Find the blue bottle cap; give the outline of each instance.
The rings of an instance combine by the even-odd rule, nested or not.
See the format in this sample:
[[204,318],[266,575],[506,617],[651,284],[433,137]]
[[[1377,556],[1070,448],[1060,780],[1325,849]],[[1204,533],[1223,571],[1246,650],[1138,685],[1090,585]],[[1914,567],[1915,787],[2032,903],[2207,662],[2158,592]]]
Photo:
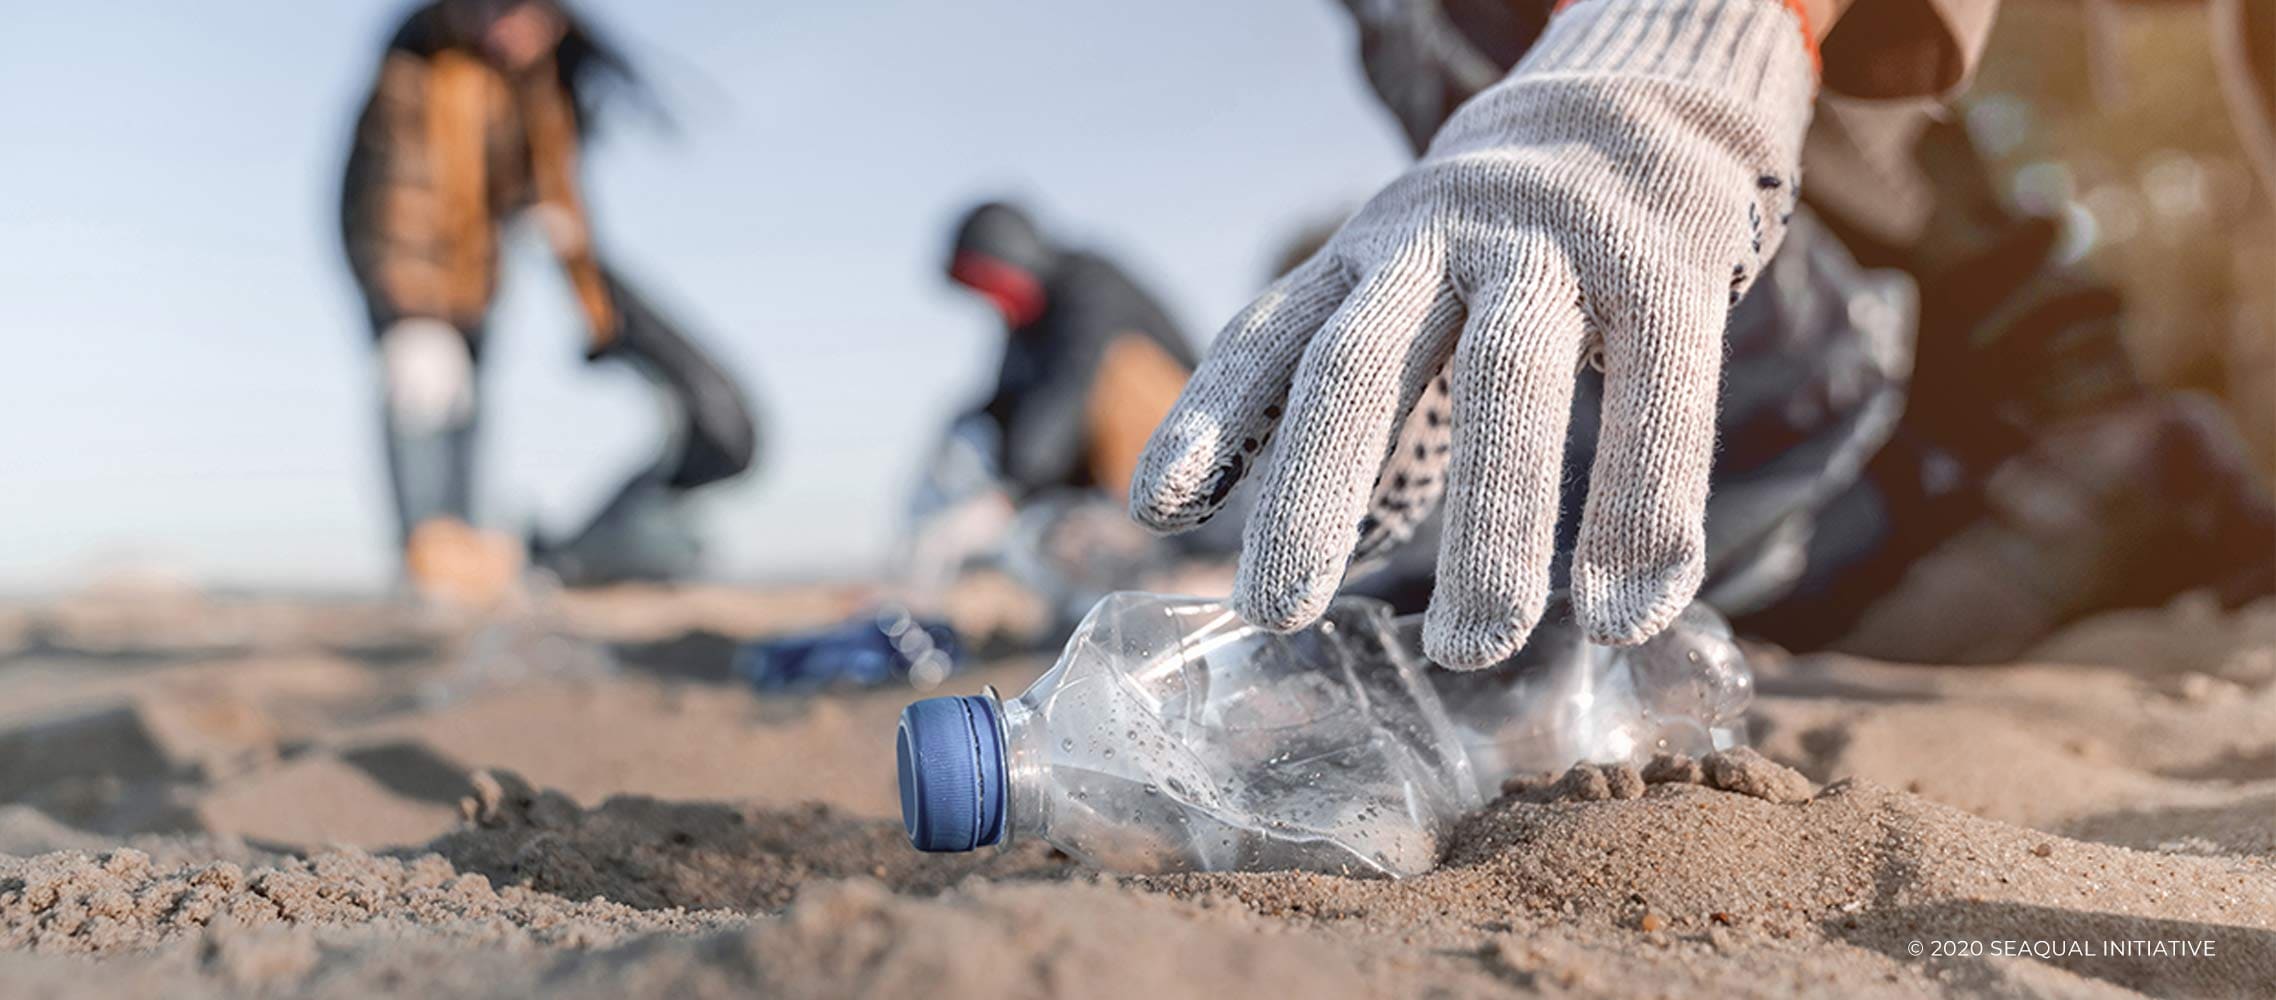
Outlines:
[[929,698],[909,705],[900,718],[897,740],[898,774],[904,824],[914,848],[929,852],[961,852],[996,843],[1002,836],[1007,810],[1006,765],[994,701],[986,696]]

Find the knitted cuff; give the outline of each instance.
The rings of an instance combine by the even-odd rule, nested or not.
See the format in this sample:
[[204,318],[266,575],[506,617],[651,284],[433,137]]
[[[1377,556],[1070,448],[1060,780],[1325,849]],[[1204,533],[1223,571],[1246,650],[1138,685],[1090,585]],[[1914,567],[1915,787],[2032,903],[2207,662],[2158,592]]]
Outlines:
[[1545,32],[1520,63],[1519,73],[1610,72],[1655,77],[1693,84],[1776,107],[1807,106],[1817,84],[1818,52],[1799,0],[1563,0]]

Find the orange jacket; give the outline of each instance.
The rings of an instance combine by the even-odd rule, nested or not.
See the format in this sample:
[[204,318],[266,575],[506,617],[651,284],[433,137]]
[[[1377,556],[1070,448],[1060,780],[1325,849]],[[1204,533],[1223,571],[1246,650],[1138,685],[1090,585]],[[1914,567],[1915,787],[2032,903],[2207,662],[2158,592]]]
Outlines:
[[532,209],[566,270],[590,329],[590,350],[604,349],[616,335],[616,315],[591,247],[590,230],[576,181],[579,130],[572,104],[548,67],[512,80],[472,54],[449,48],[423,55],[397,48],[386,56],[371,98],[358,121],[343,194],[343,232],[352,271],[366,296],[377,329],[404,318],[434,318],[470,331],[480,327],[496,289],[499,225],[524,209]]

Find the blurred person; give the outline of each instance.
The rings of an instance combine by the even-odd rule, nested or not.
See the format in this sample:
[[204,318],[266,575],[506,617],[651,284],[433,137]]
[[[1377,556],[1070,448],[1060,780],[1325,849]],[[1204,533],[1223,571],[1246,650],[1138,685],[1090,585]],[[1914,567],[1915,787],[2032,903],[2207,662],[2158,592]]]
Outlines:
[[[1409,535],[1423,536],[1364,586],[1426,613],[1425,651],[1449,667],[1483,667],[1521,647],[1553,587],[1569,587],[1579,622],[1600,643],[1641,642],[1702,591],[1769,638],[1898,658],[1957,659],[2008,656],[2064,620],[2211,585],[2237,601],[2276,586],[2276,522],[2229,425],[2203,401],[2148,392],[2126,367],[2110,290],[2052,267],[2047,225],[1986,209],[1983,166],[1923,104],[1965,84],[1992,22],[1995,0],[1563,0],[1352,0],[1367,77],[1422,159],[1228,325],[1148,449],[1132,491],[1132,515],[1157,531],[1186,530],[1210,520],[1275,429],[1283,439],[1249,520],[1233,605],[1253,623],[1291,629],[1314,619],[1352,571],[1362,575]],[[1920,289],[1869,272],[1860,262],[1908,270]]]
[[535,560],[571,584],[676,577],[693,569],[700,548],[681,497],[688,491],[741,473],[753,463],[757,431],[736,383],[598,258],[578,184],[579,152],[606,97],[640,93],[642,83],[630,63],[559,0],[439,0],[413,9],[387,44],[374,89],[357,122],[342,195],[342,227],[349,265],[367,303],[383,384],[385,433],[405,574],[422,594],[475,604],[488,603],[517,581],[526,553],[521,543],[477,526],[472,507],[480,350],[496,285],[502,227],[523,217],[540,227],[564,269],[587,328],[587,358],[629,363],[655,385],[672,410],[670,434],[657,461],[638,470],[587,525],[560,543],[534,542]]
[[1063,247],[1043,234],[1025,211],[1008,203],[988,202],[969,210],[957,228],[946,272],[954,282],[984,298],[1003,320],[1004,336],[995,386],[973,413],[991,427],[1000,442],[999,473],[1017,498],[1056,488],[1096,489],[1121,501],[1146,439],[1185,383],[1195,361],[1191,346],[1164,309],[1118,265],[1095,252]]
[[1165,308],[1122,267],[1097,252],[1066,246],[1046,234],[1022,207],[991,201],[969,209],[958,223],[946,263],[949,279],[985,300],[1001,319],[1004,331],[995,383],[984,399],[952,421],[913,498],[903,575],[920,606],[939,606],[969,566],[993,564],[1005,569],[1053,607],[1053,622],[1078,616],[1105,591],[1131,586],[1180,546],[1162,546],[1131,526],[1121,512],[1138,455],[1190,374],[1195,355]]

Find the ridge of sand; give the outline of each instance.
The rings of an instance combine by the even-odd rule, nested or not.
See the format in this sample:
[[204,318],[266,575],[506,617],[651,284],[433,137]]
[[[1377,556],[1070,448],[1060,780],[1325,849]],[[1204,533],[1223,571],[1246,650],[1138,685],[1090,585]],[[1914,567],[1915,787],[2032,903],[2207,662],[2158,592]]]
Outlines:
[[912,850],[899,822],[855,817],[819,803],[780,808],[663,801],[645,796],[618,796],[585,810],[556,791],[536,791],[510,771],[478,774],[479,800],[468,804],[473,823],[424,847],[464,870],[572,898],[600,897],[645,909],[676,907],[771,911],[787,907],[803,885],[830,879],[870,878],[907,893],[935,894],[969,878],[1064,878],[1076,871],[1069,860],[1032,839],[1011,848],[954,855],[926,855]]
[[[587,811],[505,774],[487,783],[470,825],[409,860],[337,851],[249,871],[227,862],[162,869],[135,850],[0,860],[0,934],[11,948],[125,954],[124,975],[168,973],[215,993],[246,986],[345,996],[377,985],[435,996],[544,991],[595,996],[640,989],[687,995],[1042,995],[1155,996],[1269,988],[1305,995],[1400,996],[1425,986],[1460,994],[1512,989],[1610,993],[1641,965],[1661,984],[1759,993],[1769,981],[1857,994],[2006,991],[2077,996],[2113,987],[2163,994],[2246,996],[2276,977],[2276,870],[2260,859],[2171,856],[2071,841],[1999,823],[1858,780],[1813,791],[1796,773],[1747,752],[1713,757],[1688,771],[1731,792],[1683,780],[1684,768],[1578,768],[1554,782],[1520,788],[1462,826],[1441,870],[1397,883],[1292,873],[1109,878],[1078,872],[1037,847],[937,864],[896,847],[893,824],[812,810],[732,812],[626,797]],[[1921,961],[1902,949],[1926,936],[1973,940],[2172,939],[2210,940],[2220,963],[2126,957]],[[54,966],[15,957],[0,961],[12,982],[37,981]],[[788,903],[774,918],[673,905],[680,899],[757,908]],[[575,901],[537,887],[620,892],[638,902]],[[406,966],[403,953],[448,957]],[[515,881],[494,889],[485,867]]]
[[[1977,988],[2001,981],[2034,992],[2075,976],[2156,994],[2251,996],[2276,981],[2276,864],[2257,858],[2176,856],[2073,841],[1986,819],[1862,780],[1840,781],[1799,802],[1788,797],[1800,775],[1750,753],[1724,766],[1754,773],[1707,780],[1741,790],[1728,793],[1678,779],[1650,784],[1627,768],[1577,769],[1549,786],[1519,789],[1464,825],[1441,869],[1401,883],[1359,882],[1300,873],[1177,876],[1142,882],[1183,898],[1227,898],[1266,915],[1331,924],[1356,923],[1380,932],[1461,947],[1479,930],[1527,934],[1579,929],[1692,939],[1727,953],[1766,941],[1813,943],[1855,961],[1870,953],[1912,972],[1939,971]],[[2047,961],[1924,963],[1907,953],[1911,942],[1937,938],[1968,941],[2045,942],[2184,939],[2211,942],[2219,962],[2072,956]],[[1605,788],[1640,788],[1634,795],[1598,795]],[[1626,771],[1606,782],[1574,775]]]
[[[141,609],[86,598],[61,611],[19,615],[19,650],[0,654],[0,739],[42,751],[10,758],[0,829],[1,978],[14,991],[73,999],[139,992],[177,996],[868,995],[1144,997],[1270,993],[1328,996],[2259,996],[2276,976],[2276,600],[2232,615],[2196,604],[2114,617],[2052,644],[2039,664],[1945,669],[1761,653],[1753,751],[1523,780],[1456,832],[1440,870],[1399,883],[1292,874],[1107,877],[1082,871],[1038,843],[955,858],[910,852],[893,817],[890,728],[907,690],[764,698],[722,682],[725,654],[768,613],[723,596],[699,623],[670,595],[596,595],[574,664],[547,667],[559,646],[528,621],[486,638],[351,604],[161,602]],[[1975,942],[2211,941],[2214,958],[2097,955],[1911,957],[1911,941]],[[999,660],[953,679],[941,693],[1022,687],[1044,663]]]
[[98,854],[57,852],[26,859],[0,858],[0,947],[48,952],[94,953],[141,949],[211,928],[279,925],[313,928],[370,925],[401,933],[479,941],[587,947],[645,932],[707,930],[742,922],[741,915],[714,911],[644,910],[596,898],[581,903],[518,886],[495,887],[480,873],[461,873],[436,854],[403,861],[342,849],[252,869],[230,862],[160,867],[141,851],[125,848]]

